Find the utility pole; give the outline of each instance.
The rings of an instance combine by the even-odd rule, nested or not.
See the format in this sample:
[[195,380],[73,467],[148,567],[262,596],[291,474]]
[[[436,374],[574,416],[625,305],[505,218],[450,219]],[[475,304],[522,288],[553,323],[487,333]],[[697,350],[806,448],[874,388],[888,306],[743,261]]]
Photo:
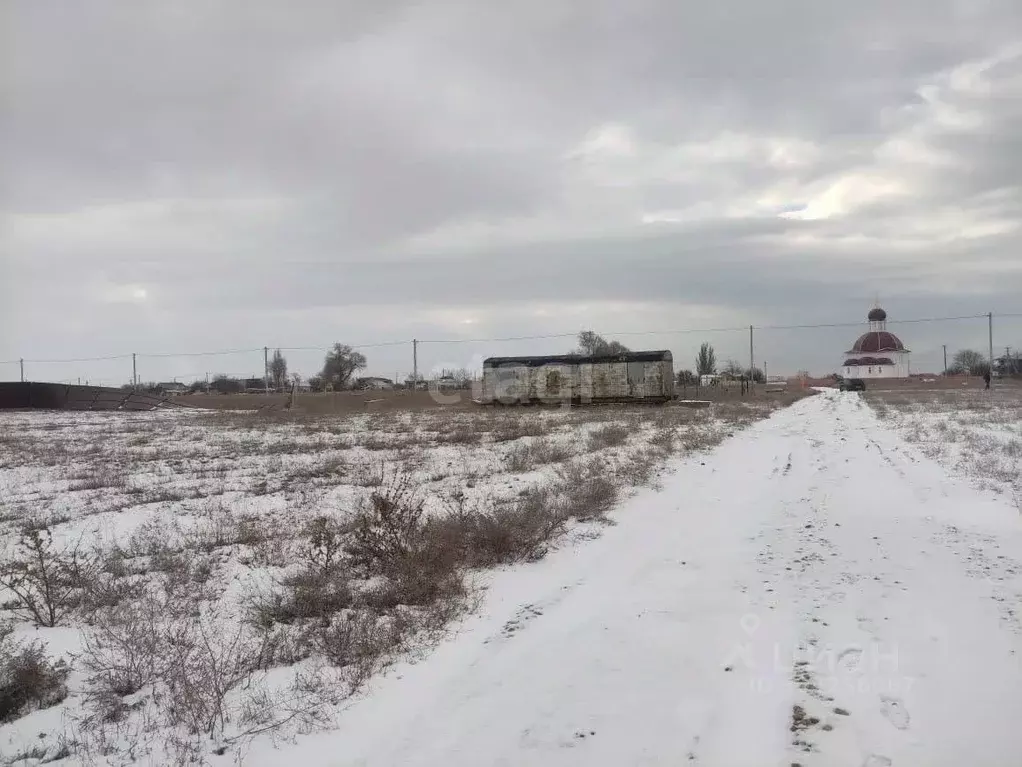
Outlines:
[[19,360],[20,364],[20,379],[23,384],[25,380],[24,369],[24,359],[22,358]]
[[417,351],[418,343],[417,339],[413,339],[413,374],[412,378],[413,386],[413,390],[418,390],[418,366]]
[[754,330],[752,325],[749,326],[749,342],[750,364],[749,378],[750,392],[754,378],[754,338],[753,334]]
[[944,377],[946,378],[948,374],[947,359],[947,348],[946,344],[942,345],[943,349],[944,367]]
[[136,353],[132,353],[132,365],[133,369],[132,380],[132,386],[133,390],[137,389],[138,382],[137,369],[137,357]]
[[264,389],[267,396],[269,395],[269,372],[268,351],[268,347],[264,346]]
[[993,340],[992,317],[992,311],[988,315],[988,329],[989,351],[989,361],[991,376],[993,372],[993,363],[994,359],[993,354]]

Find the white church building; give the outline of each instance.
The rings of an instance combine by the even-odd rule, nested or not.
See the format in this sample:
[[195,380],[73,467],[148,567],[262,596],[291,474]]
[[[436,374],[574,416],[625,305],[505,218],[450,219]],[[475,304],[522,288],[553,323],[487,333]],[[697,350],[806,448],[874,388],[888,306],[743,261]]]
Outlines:
[[845,359],[841,369],[845,378],[908,378],[910,374],[910,352],[898,337],[886,329],[887,313],[876,305],[868,314],[869,330],[858,338],[849,351],[845,352]]

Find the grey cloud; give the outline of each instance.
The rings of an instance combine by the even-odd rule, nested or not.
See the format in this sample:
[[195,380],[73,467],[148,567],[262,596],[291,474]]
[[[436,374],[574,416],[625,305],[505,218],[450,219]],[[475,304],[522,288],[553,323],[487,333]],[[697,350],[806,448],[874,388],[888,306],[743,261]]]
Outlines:
[[[645,0],[585,4],[447,2],[245,3],[63,3],[9,2],[12,39],[0,88],[5,107],[0,128],[0,359],[27,354],[78,356],[149,344],[169,349],[249,345],[249,338],[330,336],[371,340],[475,332],[429,314],[469,306],[488,335],[542,333],[545,323],[523,307],[593,306],[587,325],[621,328],[610,302],[662,307],[708,306],[758,324],[856,318],[876,293],[883,293],[893,317],[1011,309],[1021,288],[1018,229],[964,241],[954,228],[1022,220],[1022,102],[1017,86],[1022,57],[1008,58],[981,75],[989,90],[940,90],[949,105],[982,119],[969,131],[939,124],[917,90],[967,62],[989,57],[1022,36],[1022,9],[1008,0],[963,5],[952,0],[834,4],[803,1],[691,3]],[[903,182],[909,194],[869,197],[830,219],[795,222],[768,216],[812,202],[853,174]],[[725,136],[801,141],[813,151],[801,165],[773,164],[763,151],[713,159],[707,152],[671,153]],[[587,135],[604,125],[622,125],[637,144],[636,156],[566,161]],[[796,366],[827,363],[827,354],[790,336],[774,354]],[[911,158],[904,147],[878,158],[877,151],[894,136],[955,161],[947,167]],[[676,209],[693,219],[683,226],[639,227],[639,214]],[[481,222],[494,229],[464,244],[446,231]],[[109,301],[134,286],[147,290],[145,301]]]

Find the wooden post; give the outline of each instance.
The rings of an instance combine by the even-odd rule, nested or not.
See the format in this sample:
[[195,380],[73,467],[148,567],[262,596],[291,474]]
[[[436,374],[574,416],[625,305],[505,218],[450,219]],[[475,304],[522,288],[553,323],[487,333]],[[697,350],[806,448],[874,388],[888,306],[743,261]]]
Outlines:
[[994,358],[993,353],[993,342],[992,319],[992,311],[988,315],[988,329],[989,351],[989,358],[990,374],[992,379]]
[[750,325],[749,330],[750,365],[749,376],[749,388],[751,393],[752,383],[754,379],[754,335],[753,337],[754,330],[752,325]]
[[269,366],[268,351],[268,347],[264,345],[264,393],[269,396],[270,389],[270,377],[271,375]]

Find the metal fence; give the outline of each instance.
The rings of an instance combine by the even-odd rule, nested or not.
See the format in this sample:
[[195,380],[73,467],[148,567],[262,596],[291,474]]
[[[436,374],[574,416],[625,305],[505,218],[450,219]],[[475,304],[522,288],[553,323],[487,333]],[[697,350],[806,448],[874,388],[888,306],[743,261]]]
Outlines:
[[158,395],[142,393],[113,388],[30,382],[0,382],[0,409],[24,409],[28,408],[88,411],[149,411],[169,407],[183,407],[181,403],[175,402],[167,395]]

